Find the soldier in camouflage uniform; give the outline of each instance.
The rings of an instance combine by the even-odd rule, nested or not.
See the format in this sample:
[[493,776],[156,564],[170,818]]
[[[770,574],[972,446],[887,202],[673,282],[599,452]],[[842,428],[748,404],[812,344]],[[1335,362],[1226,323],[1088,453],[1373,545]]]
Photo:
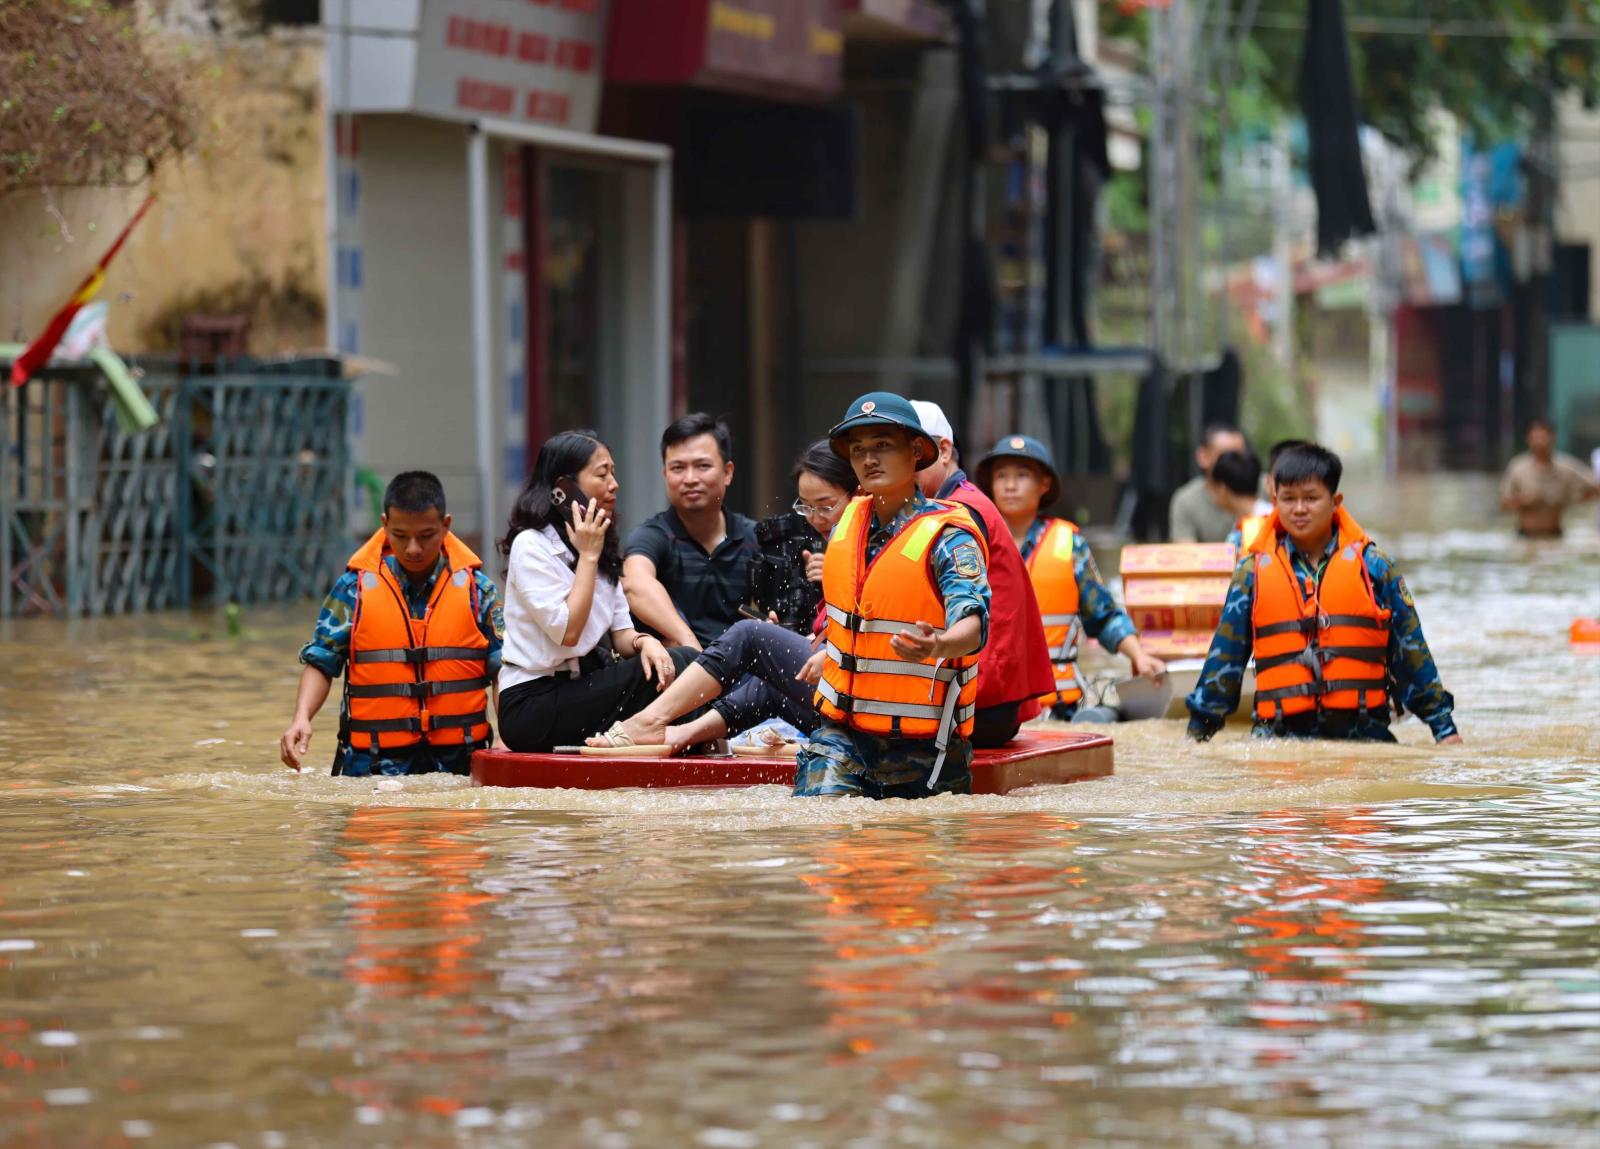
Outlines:
[[[1349,540],[1341,540],[1334,515],[1343,502],[1336,489],[1343,469],[1336,455],[1312,444],[1288,450],[1273,469],[1276,498],[1272,539],[1242,556],[1232,579],[1221,619],[1195,690],[1188,697],[1190,739],[1205,741],[1218,731],[1239,703],[1243,674],[1255,648],[1260,622],[1256,613],[1257,575],[1265,556],[1280,543],[1287,553],[1295,581],[1319,592],[1330,564]],[[1423,634],[1412,597],[1391,560],[1369,542],[1359,554],[1374,604],[1387,615],[1387,642],[1383,656],[1388,694],[1397,709],[1411,711],[1426,723],[1438,742],[1460,742],[1453,718],[1454,699],[1444,688]],[[1319,702],[1315,709],[1270,720],[1258,713],[1253,732],[1258,736],[1320,737],[1393,742],[1388,708],[1325,710]],[[1314,644],[1310,655],[1329,661],[1333,652],[1316,650]]]
[[[838,719],[825,719],[798,757],[794,792],[798,796],[924,797],[934,793],[971,792],[971,746],[969,739],[953,733],[942,751],[932,736],[877,735]],[[829,436],[836,452],[851,460],[865,492],[873,499],[864,557],[869,566],[913,519],[952,505],[928,499],[917,487],[916,471],[932,462],[939,452],[906,399],[881,391],[858,398]],[[987,642],[990,600],[985,551],[977,536],[977,523],[968,517],[969,526],[949,526],[929,546],[927,568],[945,613],[943,629],[924,625],[895,634],[890,641],[897,656],[908,661],[936,665],[973,655]],[[826,648],[817,652],[801,671],[802,680],[820,683],[829,654]],[[839,546],[840,524],[829,547]]]

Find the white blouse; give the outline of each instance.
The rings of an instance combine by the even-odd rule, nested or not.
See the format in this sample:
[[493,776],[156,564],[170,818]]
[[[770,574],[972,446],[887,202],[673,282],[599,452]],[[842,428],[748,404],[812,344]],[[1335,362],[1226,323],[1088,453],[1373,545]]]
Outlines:
[[592,651],[606,634],[634,627],[620,582],[597,573],[591,610],[577,642],[571,646],[560,645],[570,617],[566,602],[577,577],[567,562],[575,556],[553,526],[523,531],[513,540],[509,557],[504,614],[503,664],[497,681],[501,692],[521,683],[563,672],[576,673],[578,659]]

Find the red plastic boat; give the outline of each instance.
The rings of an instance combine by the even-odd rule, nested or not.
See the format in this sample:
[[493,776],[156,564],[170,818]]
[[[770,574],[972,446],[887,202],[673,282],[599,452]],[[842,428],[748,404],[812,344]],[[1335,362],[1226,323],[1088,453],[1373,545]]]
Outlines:
[[[749,757],[601,758],[570,754],[527,754],[487,750],[472,755],[472,780],[482,786],[594,789],[776,785],[792,786],[796,770],[792,757]],[[975,751],[973,769],[975,794],[1002,794],[1031,785],[1063,783],[1108,776],[1113,773],[1113,742],[1104,734],[1049,728],[1024,730],[1005,748]]]

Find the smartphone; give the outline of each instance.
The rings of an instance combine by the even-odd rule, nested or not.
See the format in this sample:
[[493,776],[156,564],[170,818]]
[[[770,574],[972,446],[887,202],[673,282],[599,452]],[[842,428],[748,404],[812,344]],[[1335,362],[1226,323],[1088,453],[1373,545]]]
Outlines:
[[574,479],[567,477],[563,477],[556,480],[552,487],[552,492],[559,492],[559,496],[555,497],[554,501],[565,510],[569,518],[573,507],[579,504],[587,504],[592,501],[589,496],[585,495]]

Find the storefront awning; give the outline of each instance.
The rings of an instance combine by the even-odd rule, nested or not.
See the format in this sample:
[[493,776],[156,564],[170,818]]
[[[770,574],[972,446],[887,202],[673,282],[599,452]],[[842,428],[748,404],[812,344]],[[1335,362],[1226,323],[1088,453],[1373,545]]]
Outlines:
[[606,69],[606,81],[617,84],[680,86],[716,89],[781,99],[823,100],[837,93],[841,87],[843,34],[838,0],[616,0],[612,11]]

